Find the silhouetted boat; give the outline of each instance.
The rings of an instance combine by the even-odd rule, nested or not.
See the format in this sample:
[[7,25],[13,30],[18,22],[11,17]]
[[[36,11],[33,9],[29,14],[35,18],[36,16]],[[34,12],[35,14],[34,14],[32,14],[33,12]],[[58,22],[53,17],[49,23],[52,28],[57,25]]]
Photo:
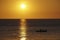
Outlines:
[[47,32],[47,29],[39,29],[41,30],[36,30],[36,32]]

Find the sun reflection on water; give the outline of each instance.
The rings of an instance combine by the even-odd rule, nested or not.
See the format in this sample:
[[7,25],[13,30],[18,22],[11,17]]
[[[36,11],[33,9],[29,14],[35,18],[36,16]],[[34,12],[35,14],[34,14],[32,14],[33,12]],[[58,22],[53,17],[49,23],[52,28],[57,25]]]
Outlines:
[[26,40],[26,23],[25,19],[21,19],[21,24],[20,31],[21,29],[20,35],[21,39],[19,40]]
[[23,37],[19,40],[26,40],[26,37]]

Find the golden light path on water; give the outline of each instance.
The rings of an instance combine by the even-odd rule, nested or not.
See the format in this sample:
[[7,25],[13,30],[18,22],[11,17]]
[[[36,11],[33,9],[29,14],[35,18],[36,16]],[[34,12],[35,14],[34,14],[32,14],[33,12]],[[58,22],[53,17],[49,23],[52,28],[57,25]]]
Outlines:
[[21,29],[20,36],[21,37],[20,40],[26,40],[27,39],[26,36],[26,29],[27,31],[26,24],[26,20],[25,19],[21,19],[21,24],[20,31]]

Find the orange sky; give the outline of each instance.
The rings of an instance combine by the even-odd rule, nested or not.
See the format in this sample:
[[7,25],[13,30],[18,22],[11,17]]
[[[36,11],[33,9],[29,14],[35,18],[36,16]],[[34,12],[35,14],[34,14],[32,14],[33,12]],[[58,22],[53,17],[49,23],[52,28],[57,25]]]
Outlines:
[[[59,3],[60,5],[60,0],[0,0],[0,18],[22,18],[22,17],[26,18],[30,18],[34,19],[32,18],[36,19],[45,18],[43,19],[48,18],[60,18],[60,8]],[[24,2],[22,3],[26,2],[26,4],[28,7],[28,8],[22,11],[19,7],[21,2]]]

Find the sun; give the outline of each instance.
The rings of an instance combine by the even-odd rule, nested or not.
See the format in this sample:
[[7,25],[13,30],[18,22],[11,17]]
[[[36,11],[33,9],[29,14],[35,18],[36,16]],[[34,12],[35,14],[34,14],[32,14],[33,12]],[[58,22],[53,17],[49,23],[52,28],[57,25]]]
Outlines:
[[21,9],[25,9],[26,7],[26,5],[25,4],[21,4],[20,8],[21,6]]

